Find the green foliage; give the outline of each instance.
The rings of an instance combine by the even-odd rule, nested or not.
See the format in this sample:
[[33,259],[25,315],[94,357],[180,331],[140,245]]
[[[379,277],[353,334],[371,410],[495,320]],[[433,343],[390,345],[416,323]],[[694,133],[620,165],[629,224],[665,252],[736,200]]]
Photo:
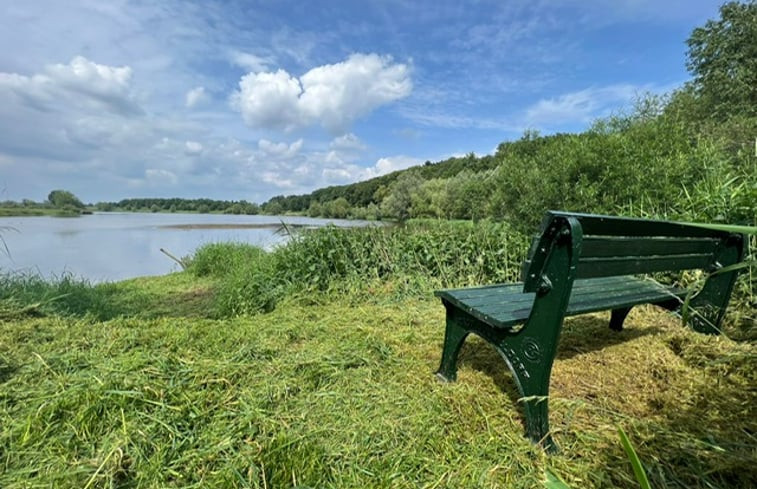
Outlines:
[[113,317],[114,314],[110,297],[114,290],[108,285],[94,286],[87,281],[66,274],[51,280],[46,280],[38,275],[26,274],[2,274],[0,278],[0,300],[10,307],[14,304],[40,314],[82,315],[89,314],[97,318],[102,319]]
[[308,215],[311,217],[318,217],[323,215],[323,211],[322,207],[320,203],[316,201],[315,201],[310,204],[310,206],[308,209]]
[[545,474],[545,478],[544,485],[545,489],[571,489],[558,475],[547,469]]
[[214,298],[218,316],[232,316],[270,311],[281,299],[298,292],[328,291],[337,288],[365,290],[378,284],[393,284],[397,296],[428,296],[435,288],[517,280],[528,240],[526,236],[513,232],[507,224],[486,222],[475,225],[469,222],[423,221],[395,227],[372,227],[348,229],[332,227],[303,231],[286,244],[270,252],[246,244],[220,243],[206,245],[197,250],[186,270],[200,277],[212,277],[220,280]]
[[139,212],[143,211],[156,212],[204,212],[254,215],[260,213],[259,205],[242,200],[238,201],[229,201],[208,199],[156,198],[140,198],[138,199],[124,199],[118,202],[99,202],[94,206],[98,211],[107,212],[116,211]]
[[694,30],[688,40],[687,67],[694,76],[694,85],[700,97],[700,101],[714,119],[723,120],[737,114],[753,117],[757,116],[757,34],[757,3],[751,0],[742,3],[734,1],[723,4],[720,8],[720,19],[707,21],[705,25]]
[[494,171],[488,171],[480,173],[474,173],[466,170],[459,173],[447,181],[445,198],[442,206],[445,215],[452,216],[457,219],[469,219],[476,220],[486,217],[486,208],[488,200],[495,190],[491,177]]
[[226,276],[237,270],[259,262],[266,253],[260,248],[241,243],[211,243],[203,246],[195,252],[188,265],[187,270],[198,277],[209,276],[217,278]]
[[[618,427],[618,431],[621,443],[627,456],[630,461],[635,475],[641,489],[652,489],[643,466],[636,452],[622,428]],[[544,485],[545,489],[570,489],[570,486],[557,475],[549,469],[546,469]]]
[[344,219],[350,216],[351,209],[350,205],[346,198],[340,197],[334,200],[326,202],[321,205],[321,216],[329,218]]
[[251,315],[273,311],[278,300],[283,296],[285,291],[279,277],[274,272],[273,262],[261,255],[257,261],[248,262],[242,267],[233,270],[224,276],[216,290],[215,303],[217,315],[221,317],[234,317],[242,315]]
[[433,178],[422,182],[420,186],[410,195],[411,203],[412,217],[417,218],[443,218],[447,216],[444,206],[447,199],[447,188],[448,180],[437,178]]
[[268,312],[274,308],[277,298],[283,293],[276,277],[273,273],[273,261],[270,255],[260,248],[240,243],[212,243],[204,246],[197,250],[191,259],[187,270],[200,278],[205,276],[221,279],[215,294],[215,315],[230,317],[247,314],[255,314],[261,312]]
[[411,215],[412,196],[423,183],[421,178],[414,172],[404,172],[390,185],[388,193],[381,203],[381,209],[382,215],[393,217],[401,222],[405,222]]

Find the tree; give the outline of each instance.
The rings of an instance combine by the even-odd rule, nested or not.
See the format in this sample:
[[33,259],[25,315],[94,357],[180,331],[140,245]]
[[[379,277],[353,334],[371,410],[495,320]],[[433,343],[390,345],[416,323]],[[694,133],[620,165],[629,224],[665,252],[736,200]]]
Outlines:
[[446,217],[443,209],[444,203],[447,198],[447,179],[433,178],[422,183],[415,193],[411,195],[411,203],[412,217],[422,217],[437,218]]
[[325,217],[342,219],[347,218],[351,210],[351,206],[344,196],[322,204],[322,213]]
[[60,208],[67,206],[73,207],[77,209],[82,209],[86,206],[72,193],[65,190],[52,190],[48,196],[48,200],[53,207]]
[[417,192],[419,188],[423,183],[423,179],[414,172],[407,171],[400,174],[389,188],[389,192],[381,203],[381,210],[383,215],[392,216],[401,222],[406,221],[411,215],[412,195]]
[[322,205],[317,201],[312,201],[308,210],[308,215],[311,217],[318,217],[322,215],[323,213]]
[[704,26],[695,29],[687,41],[688,49],[686,66],[694,77],[694,86],[696,91],[702,98],[702,103],[709,106],[709,112],[714,118],[722,120],[732,115],[738,114],[750,117],[757,116],[757,2],[752,0],[745,3],[733,1],[720,6],[720,20],[708,20]]

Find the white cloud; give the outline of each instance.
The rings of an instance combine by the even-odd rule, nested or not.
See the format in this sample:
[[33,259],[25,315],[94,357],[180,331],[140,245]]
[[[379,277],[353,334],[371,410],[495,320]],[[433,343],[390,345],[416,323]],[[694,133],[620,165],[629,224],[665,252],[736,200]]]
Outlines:
[[365,169],[373,175],[367,178],[371,178],[386,174],[421,164],[423,160],[413,157],[398,155],[400,156],[395,156],[380,158],[372,168]]
[[57,109],[65,105],[81,110],[86,109],[106,110],[124,115],[138,114],[142,112],[132,93],[130,84],[132,73],[130,66],[114,67],[95,63],[81,56],[76,56],[68,65],[54,64],[46,66],[44,72],[30,76],[26,76],[15,73],[0,73],[0,100],[6,100],[12,94],[19,98],[25,105],[43,111]]
[[145,170],[145,177],[148,183],[155,184],[176,184],[178,180],[177,176],[173,173],[169,171],[161,169],[151,169],[153,168]]
[[329,148],[336,150],[347,151],[362,151],[366,149],[366,145],[355,135],[352,133],[347,133],[332,140],[329,145]]
[[258,146],[266,155],[278,158],[288,159],[298,154],[303,145],[303,140],[299,139],[291,144],[282,143],[274,143],[265,139],[258,140]]
[[609,115],[610,111],[623,107],[627,107],[636,97],[651,88],[627,84],[618,84],[602,87],[592,87],[578,91],[564,94],[554,98],[540,100],[525,111],[525,119],[529,125],[537,125],[557,126],[567,123],[587,123],[599,117]]
[[230,56],[232,63],[252,73],[262,72],[268,69],[270,65],[274,64],[275,60],[271,57],[261,57],[254,54],[238,51],[233,51]]
[[402,155],[379,158],[372,167],[364,167],[354,164],[349,164],[332,160],[331,163],[340,163],[342,164],[323,168],[322,175],[327,184],[341,184],[366,180],[421,164],[423,160],[416,158]]
[[300,82],[285,71],[280,69],[274,73],[250,73],[241,78],[239,84],[240,90],[232,94],[232,106],[241,112],[244,120],[249,125],[255,127],[269,127],[289,130],[304,124],[298,106],[299,96],[302,90]]
[[207,94],[205,88],[201,86],[199,86],[190,90],[186,93],[185,100],[185,106],[188,108],[192,108],[203,102],[207,101]]
[[203,149],[203,145],[200,143],[196,141],[186,141],[185,145],[187,154],[197,154],[201,153]]
[[343,133],[352,122],[380,106],[407,96],[412,90],[409,65],[393,62],[392,57],[373,54],[353,54],[345,61],[313,68],[298,79],[281,69],[274,72],[249,73],[241,78],[238,90],[231,97],[232,106],[241,113],[246,123],[252,127],[289,130],[318,124],[336,133]]

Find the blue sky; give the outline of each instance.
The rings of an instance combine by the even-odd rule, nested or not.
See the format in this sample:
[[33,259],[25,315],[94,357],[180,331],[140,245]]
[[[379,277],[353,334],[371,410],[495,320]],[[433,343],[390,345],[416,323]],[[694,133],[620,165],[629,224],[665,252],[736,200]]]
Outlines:
[[420,163],[473,152],[480,155],[492,152],[501,141],[517,139],[527,128],[547,133],[584,130],[596,118],[629,109],[641,93],[667,93],[690,78],[685,69],[685,41],[693,29],[718,16],[719,2],[691,0],[514,0],[457,2],[449,1],[194,1],[68,0],[5,2],[0,23],[0,151],[0,200],[44,200],[51,189],[69,189],[86,202],[111,201],[129,197],[201,197],[262,202],[274,195],[308,192],[316,188],[358,181]]

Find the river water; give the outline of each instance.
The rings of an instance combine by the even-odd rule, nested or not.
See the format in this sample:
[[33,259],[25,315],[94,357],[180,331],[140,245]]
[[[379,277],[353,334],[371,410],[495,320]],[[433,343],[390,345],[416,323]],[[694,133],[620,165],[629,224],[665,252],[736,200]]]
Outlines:
[[0,273],[15,272],[40,274],[47,279],[69,274],[95,282],[114,281],[146,275],[159,275],[179,270],[180,266],[162,252],[161,248],[179,258],[192,254],[199,246],[207,243],[231,241],[248,243],[269,249],[287,240],[287,233],[277,232],[283,222],[297,226],[323,226],[330,223],[339,226],[354,226],[369,225],[364,221],[331,220],[296,217],[197,214],[129,213],[97,213],[76,218],[36,217],[0,217],[0,235],[5,240],[9,253],[0,248]]

